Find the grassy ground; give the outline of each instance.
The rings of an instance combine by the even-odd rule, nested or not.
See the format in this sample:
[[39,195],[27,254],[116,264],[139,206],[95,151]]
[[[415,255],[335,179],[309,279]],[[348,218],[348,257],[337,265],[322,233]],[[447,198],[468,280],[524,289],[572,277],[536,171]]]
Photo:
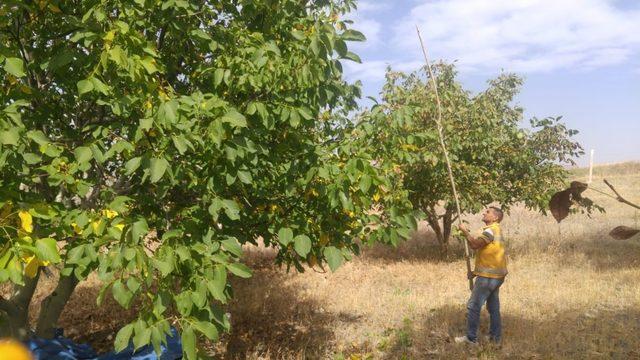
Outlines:
[[[607,234],[616,225],[638,226],[640,212],[596,192],[588,191],[584,194],[606,208],[606,213],[591,216],[572,214],[560,226],[551,218],[520,208],[513,209],[503,222],[510,256],[509,275],[501,290],[504,337],[502,350],[483,345],[474,350],[452,344],[452,337],[464,333],[466,305],[469,294],[461,244],[455,243],[449,260],[438,258],[435,242],[424,224],[413,239],[396,249],[379,246],[366,249],[362,256],[343,266],[335,273],[320,273],[310,270],[302,274],[288,273],[271,265],[273,254],[266,250],[248,248],[246,258],[256,269],[253,279],[233,281],[236,299],[231,306],[233,332],[211,348],[216,358],[241,359],[319,358],[324,359],[393,359],[470,358],[485,359],[640,358],[640,288],[637,283],[640,272],[640,235],[625,241],[611,239]],[[115,333],[134,313],[121,310],[112,300],[98,310],[94,304],[98,289],[95,279],[81,283],[62,316],[61,324],[73,339],[90,342],[97,348],[108,350]],[[608,178],[631,202],[640,203],[640,162],[595,167],[593,187],[606,191],[602,178]],[[486,334],[489,320],[484,310],[481,332]],[[576,180],[586,181],[586,171],[575,171]],[[473,226],[481,226],[477,216],[468,218]],[[39,301],[45,289],[40,289],[33,306]]]

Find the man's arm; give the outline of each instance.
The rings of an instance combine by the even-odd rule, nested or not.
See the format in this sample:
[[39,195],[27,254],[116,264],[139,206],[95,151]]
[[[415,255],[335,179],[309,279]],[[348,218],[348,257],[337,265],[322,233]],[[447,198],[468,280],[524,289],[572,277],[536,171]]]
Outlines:
[[459,228],[463,233],[465,236],[470,247],[474,250],[480,249],[489,243],[490,243],[492,239],[488,239],[484,233],[480,236],[476,238],[473,237],[463,224],[462,223],[459,227]]

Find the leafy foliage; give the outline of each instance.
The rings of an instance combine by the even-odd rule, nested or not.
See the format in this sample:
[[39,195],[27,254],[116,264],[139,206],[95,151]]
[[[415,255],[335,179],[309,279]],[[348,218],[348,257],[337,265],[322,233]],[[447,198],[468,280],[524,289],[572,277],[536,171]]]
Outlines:
[[345,115],[354,109],[359,87],[343,81],[341,61],[360,61],[345,45],[365,38],[338,17],[353,8],[352,0],[289,1],[228,1],[148,0],[99,2],[84,0],[71,2],[43,1],[35,2],[5,1],[0,4],[0,172],[0,206],[3,211],[0,280],[21,285],[30,263],[35,277],[39,267],[60,262],[61,277],[82,279],[95,270],[104,283],[98,302],[111,295],[124,308],[139,303],[139,319],[121,329],[115,340],[116,350],[124,348],[131,339],[136,348],[151,342],[157,350],[173,322],[180,323],[186,358],[195,358],[197,337],[216,338],[231,326],[222,308],[232,295],[228,276],[249,277],[252,271],[240,261],[243,245],[263,238],[264,244],[278,249],[277,261],[304,271],[303,262],[313,265],[327,262],[333,271],[358,248],[354,237],[395,242],[416,225],[409,204],[384,172],[350,135],[351,126]]
[[[456,77],[454,65],[440,64],[434,69],[442,104],[444,132],[463,212],[477,212],[487,204],[495,202],[506,208],[516,202],[523,202],[527,207],[544,210],[555,188],[564,183],[566,173],[561,164],[573,164],[572,158],[582,153],[582,148],[571,138],[578,132],[567,128],[558,118],[532,119],[530,129],[519,126],[524,110],[513,103],[523,81],[516,75],[504,74],[490,81],[487,89],[477,94],[466,91]],[[390,163],[396,168],[395,175],[408,192],[410,201],[416,209],[423,211],[441,243],[446,246],[455,216],[455,207],[443,155],[439,149],[435,118],[437,112],[435,94],[424,71],[406,74],[389,70],[382,94],[383,101],[361,115],[358,127],[369,130],[361,132],[380,163]]]

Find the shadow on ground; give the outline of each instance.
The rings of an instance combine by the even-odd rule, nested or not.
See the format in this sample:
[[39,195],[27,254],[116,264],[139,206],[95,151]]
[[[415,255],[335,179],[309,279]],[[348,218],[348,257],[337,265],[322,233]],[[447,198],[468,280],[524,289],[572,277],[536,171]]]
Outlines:
[[[504,340],[502,348],[498,348],[482,340],[478,348],[454,344],[453,338],[464,334],[466,323],[466,310],[464,306],[452,306],[448,305],[434,310],[425,316],[422,323],[405,324],[403,330],[404,336],[395,336],[385,352],[384,359],[461,359],[466,358],[489,359],[627,359],[640,357],[637,334],[640,329],[640,309],[629,309],[614,311],[607,309],[593,309],[586,311],[575,310],[544,319],[534,320],[503,313]],[[488,333],[488,315],[483,311],[479,338]]]
[[585,240],[583,244],[576,245],[572,248],[570,245],[567,251],[578,251],[585,255],[591,265],[600,271],[628,269],[635,269],[640,267],[640,240],[636,237],[626,240],[615,240],[606,235],[593,234],[595,235]]
[[305,288],[289,286],[287,279],[294,275],[294,269],[290,275],[273,265],[273,259],[267,254],[249,254],[246,260],[255,271],[251,279],[234,279],[232,282],[235,298],[228,308],[232,318],[232,332],[224,335],[221,342],[213,345],[212,350],[221,355],[214,358],[227,359],[264,358],[285,359],[301,358],[312,359],[322,359],[330,357],[335,339],[333,330],[337,323],[351,322],[360,320],[349,314],[332,314],[324,310],[321,304],[305,296]]
[[365,260],[374,260],[389,263],[401,261],[418,261],[441,262],[453,262],[464,258],[464,248],[462,244],[459,240],[452,237],[449,241],[448,252],[444,254],[440,245],[437,241],[434,232],[423,222],[421,222],[417,231],[413,233],[410,239],[400,242],[397,247],[381,244],[375,244],[371,246],[363,246],[362,257]]

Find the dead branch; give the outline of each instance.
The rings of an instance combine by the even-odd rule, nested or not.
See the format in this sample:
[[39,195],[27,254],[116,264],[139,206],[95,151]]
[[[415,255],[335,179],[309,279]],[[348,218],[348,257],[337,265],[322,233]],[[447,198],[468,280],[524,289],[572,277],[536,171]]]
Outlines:
[[611,183],[609,183],[605,178],[604,180],[605,184],[616,194],[617,198],[618,201],[624,203],[637,209],[640,209],[640,206],[630,202],[622,197],[616,190]]

